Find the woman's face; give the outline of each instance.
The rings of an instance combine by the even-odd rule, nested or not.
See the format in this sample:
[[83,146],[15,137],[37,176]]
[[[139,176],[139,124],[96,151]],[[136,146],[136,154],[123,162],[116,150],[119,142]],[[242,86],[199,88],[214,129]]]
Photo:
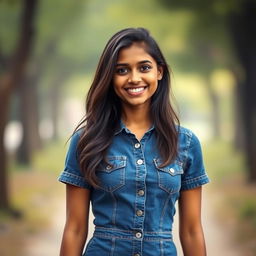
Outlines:
[[149,107],[151,98],[157,89],[158,85],[158,80],[161,80],[163,71],[161,67],[158,67],[156,61],[144,50],[143,45],[138,43],[133,43],[129,48],[125,48],[120,50],[113,79],[114,90],[121,100],[123,107],[138,107],[140,106]]

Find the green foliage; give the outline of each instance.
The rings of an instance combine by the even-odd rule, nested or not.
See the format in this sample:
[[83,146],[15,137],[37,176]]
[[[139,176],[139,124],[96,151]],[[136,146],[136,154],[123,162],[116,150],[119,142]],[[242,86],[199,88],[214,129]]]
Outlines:
[[227,1],[219,0],[207,0],[209,1],[195,0],[194,1],[186,0],[181,1],[175,0],[159,0],[163,5],[169,8],[175,8],[186,9],[188,8],[194,10],[198,12],[211,13],[213,13],[221,15],[226,15],[230,13],[231,12],[239,12],[242,6],[245,1],[252,1],[250,0],[225,0]]
[[209,173],[210,177],[212,177],[213,182],[217,185],[224,184],[232,182],[232,179],[229,177],[233,177],[244,172],[245,166],[244,159],[244,155],[240,152],[234,150],[232,145],[230,141],[219,141],[215,140],[207,143],[207,145],[204,145],[205,152],[204,156],[205,160],[205,164]]
[[240,218],[243,220],[249,221],[253,223],[253,224],[256,229],[256,203],[255,198],[244,198],[244,199],[240,208]]
[[208,1],[203,1],[199,0],[195,1],[176,1],[174,0],[170,1],[160,0],[161,4],[171,11],[177,10],[190,11],[193,18],[190,23],[187,35],[187,51],[183,52],[179,58],[175,56],[181,69],[186,72],[197,72],[209,75],[214,68],[220,68],[227,67],[235,62],[232,56],[233,53],[231,45],[226,16],[223,14],[232,8],[236,8],[235,6],[242,1],[214,1],[216,0]]
[[16,1],[12,2],[6,1],[0,1],[0,54],[1,52],[0,57],[4,57],[4,58],[8,57],[13,53],[14,49],[16,46],[19,28],[20,20],[21,5],[21,1]]
[[47,172],[56,175],[62,171],[64,164],[66,148],[65,141],[61,140],[56,142],[51,142],[43,148],[43,150],[38,152],[34,154],[32,166],[34,170],[37,170],[41,172]]

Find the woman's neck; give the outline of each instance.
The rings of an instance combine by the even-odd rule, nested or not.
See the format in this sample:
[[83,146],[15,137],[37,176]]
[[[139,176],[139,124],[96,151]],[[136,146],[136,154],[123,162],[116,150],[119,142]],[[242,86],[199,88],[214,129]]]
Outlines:
[[124,107],[123,109],[122,120],[127,128],[133,133],[135,134],[138,140],[140,140],[143,136],[146,131],[151,127],[152,123],[149,108],[146,108],[142,106],[137,106],[139,107]]

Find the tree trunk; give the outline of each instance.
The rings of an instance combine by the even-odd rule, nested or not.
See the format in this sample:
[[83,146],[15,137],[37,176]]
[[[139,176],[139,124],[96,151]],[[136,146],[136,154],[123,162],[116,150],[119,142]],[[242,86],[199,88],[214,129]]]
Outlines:
[[24,82],[22,86],[18,89],[19,110],[19,114],[23,129],[23,134],[21,144],[17,152],[17,160],[19,163],[29,165],[31,162],[32,154],[41,147],[41,141],[39,133],[39,108],[37,90],[37,83],[36,79],[32,79],[35,77],[28,77]]
[[59,114],[60,98],[60,93],[59,86],[56,85],[52,87],[50,91],[50,98],[51,112],[51,116],[53,127],[53,134],[52,139],[55,141],[57,141],[59,137],[58,127],[59,117],[58,119]]
[[38,126],[39,122],[39,118],[37,96],[37,92],[35,86],[28,81],[25,81],[21,88],[20,87],[18,92],[19,100],[19,114],[23,129],[23,134],[21,144],[18,150],[17,155],[17,161],[22,164],[30,164],[31,162],[32,153],[38,149],[41,145],[39,133],[39,128]]
[[233,92],[233,96],[234,102],[233,101],[234,111],[234,117],[233,115],[234,121],[234,146],[235,150],[246,152],[245,145],[245,133],[244,135],[245,127],[243,117],[243,105],[241,102],[241,98],[244,98],[243,93],[244,93],[244,89],[243,89],[245,85],[242,81],[241,72],[240,73],[238,69],[234,70],[234,68],[231,68],[232,71],[236,81],[236,86]]
[[7,159],[6,152],[4,144],[4,135],[5,129],[7,122],[8,109],[9,103],[9,99],[10,91],[6,90],[4,94],[0,94],[0,146],[0,209],[8,209],[9,207],[8,185],[7,171]]
[[209,78],[209,75],[205,77],[206,85],[206,87],[210,101],[211,107],[211,119],[212,123],[213,139],[216,139],[220,138],[221,133],[220,108],[220,104],[218,95],[214,91],[212,83]]
[[256,91],[256,29],[255,25],[256,23],[256,17],[254,11],[256,8],[256,2],[251,0],[243,1],[243,4],[239,13],[232,14],[229,18],[230,23],[230,28],[233,38],[234,44],[237,54],[237,56],[244,70],[245,75],[244,84],[243,89],[242,87],[243,92],[241,95],[242,112],[243,116],[245,141],[246,155],[248,166],[249,175],[248,176],[250,182],[256,182],[256,103],[255,99]]
[[0,207],[9,209],[10,207],[8,195],[7,178],[7,167],[6,150],[4,146],[4,132],[8,119],[9,111],[9,107],[12,94],[15,88],[19,86],[19,82],[22,80],[31,49],[32,44],[33,32],[33,23],[36,7],[37,0],[24,0],[22,14],[20,31],[20,35],[15,53],[10,61],[10,65],[7,70],[0,79]]
[[[65,70],[65,64],[62,67],[56,75],[52,82],[52,85],[49,90],[49,101],[50,99],[49,106],[51,107],[50,111],[51,115],[51,119],[53,126],[53,135],[52,139],[56,141],[59,137],[58,127],[59,119],[59,115],[61,100],[61,88],[63,87],[63,83],[67,80],[70,75],[71,71]],[[64,70],[66,71],[64,73],[63,70]]]

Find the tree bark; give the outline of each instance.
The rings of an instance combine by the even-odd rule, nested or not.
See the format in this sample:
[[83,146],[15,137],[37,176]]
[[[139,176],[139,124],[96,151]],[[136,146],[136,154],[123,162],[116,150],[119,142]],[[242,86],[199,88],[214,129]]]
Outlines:
[[243,120],[243,105],[241,102],[241,98],[244,98],[243,94],[244,92],[244,88],[245,84],[244,84],[240,70],[232,68],[231,69],[232,71],[236,81],[236,87],[234,88],[233,95],[234,117],[233,115],[234,121],[234,148],[239,151],[246,152],[245,145],[245,136],[244,132],[245,130],[245,126]]
[[49,98],[48,96],[49,101],[49,105],[51,108],[50,112],[51,114],[51,119],[53,126],[53,133],[52,140],[56,140],[55,141],[59,139],[59,131],[58,129],[59,119],[61,100],[61,89],[65,81],[67,80],[71,73],[71,70],[65,70],[65,65],[63,65],[59,70],[54,78],[52,82],[52,85],[49,90]]
[[230,29],[232,33],[234,44],[237,54],[237,56],[244,70],[245,77],[244,81],[243,92],[241,95],[241,99],[243,119],[245,129],[244,132],[245,138],[246,158],[248,165],[248,169],[249,173],[248,177],[250,182],[256,182],[256,103],[255,99],[256,91],[256,29],[255,25],[256,23],[256,17],[254,11],[256,8],[256,1],[248,0],[243,2],[241,10],[239,13],[234,13],[229,17],[229,21]]
[[4,134],[7,121],[8,107],[9,106],[10,90],[6,90],[5,93],[0,94],[0,209],[8,209],[9,207],[9,198],[8,187],[7,166],[7,160],[6,151],[4,145]]
[[7,70],[0,79],[0,208],[10,209],[10,205],[8,196],[7,175],[7,167],[6,150],[4,146],[4,133],[5,129],[8,119],[10,102],[12,94],[15,88],[19,86],[19,83],[22,79],[28,60],[32,45],[33,34],[33,24],[35,13],[36,8],[37,0],[24,0],[23,3],[22,15],[21,20],[20,35],[19,39],[17,43],[17,47],[12,58],[9,63],[10,65]]
[[217,139],[220,138],[221,134],[221,127],[220,108],[220,103],[219,98],[215,91],[214,91],[212,83],[209,78],[209,74],[205,76],[206,87],[208,94],[211,106],[211,117],[212,125],[213,139]]
[[41,147],[41,142],[39,132],[39,115],[38,102],[37,87],[36,83],[30,78],[26,79],[21,87],[18,91],[19,101],[19,114],[23,129],[23,134],[21,144],[18,150],[17,155],[17,160],[19,163],[27,165],[31,163],[31,158],[33,153]]

